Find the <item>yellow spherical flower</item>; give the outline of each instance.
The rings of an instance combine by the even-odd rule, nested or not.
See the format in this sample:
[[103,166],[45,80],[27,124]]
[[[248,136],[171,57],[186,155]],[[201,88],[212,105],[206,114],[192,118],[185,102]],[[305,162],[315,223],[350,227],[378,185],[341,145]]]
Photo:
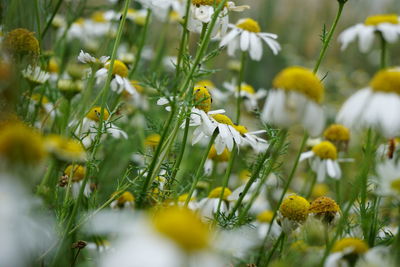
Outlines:
[[[215,188],[209,193],[208,198],[220,198],[223,188],[224,187],[218,187],[216,188]],[[223,200],[227,200],[227,199],[232,193],[230,189],[229,188],[225,188],[223,192]]]
[[342,125],[338,124],[331,124],[324,132],[324,138],[332,142],[348,142],[350,139],[350,132],[348,128]]
[[376,26],[383,23],[395,24],[399,24],[400,23],[399,18],[397,14],[382,14],[380,15],[375,15],[367,17],[367,18],[364,23],[365,25]]
[[247,18],[240,20],[236,25],[236,27],[240,28],[247,31],[257,33],[261,32],[261,28],[258,22],[253,19],[249,18]]
[[155,148],[159,143],[161,138],[162,137],[158,134],[152,134],[148,136],[145,139],[145,145],[151,147]]
[[73,182],[78,182],[84,179],[84,178],[86,174],[86,169],[84,166],[80,165],[68,165],[64,171],[64,175],[66,175],[70,177]]
[[334,245],[332,249],[332,252],[342,252],[347,250],[348,249],[352,249],[351,255],[352,254],[363,254],[368,251],[369,248],[367,243],[366,242],[362,240],[357,238],[348,237],[337,241]]
[[207,87],[203,86],[197,86],[199,87],[195,87],[193,91],[193,99],[196,108],[202,110],[207,113],[208,112],[210,111],[211,107],[212,99]]
[[26,29],[22,28],[17,28],[8,33],[5,37],[4,43],[4,47],[14,55],[19,55],[23,56],[28,55],[36,57],[39,53],[40,49],[39,48],[39,43],[33,33]]
[[[96,106],[98,107],[94,107],[87,113],[86,117],[91,120],[95,121],[99,121],[100,120],[101,112],[101,107]],[[108,120],[110,114],[109,113],[107,109],[104,109],[103,118],[104,121]]]
[[59,71],[59,65],[58,61],[54,58],[50,58],[49,63],[48,61],[47,71],[51,73],[58,73]]
[[272,220],[273,216],[273,212],[269,210],[266,210],[262,212],[257,215],[257,217],[256,217],[258,222],[266,223],[270,223]]
[[10,163],[37,164],[46,156],[46,152],[43,139],[41,135],[33,129],[19,122],[7,122],[0,126],[0,157],[2,160],[6,160]]
[[394,71],[390,69],[385,69],[387,70],[382,70],[380,71],[376,74],[375,75],[371,81],[370,85],[373,90],[373,91],[377,92],[390,93],[395,93],[399,95],[400,95],[400,71]]
[[318,78],[311,70],[301,67],[289,67],[280,72],[273,80],[273,87],[279,89],[290,91],[294,91],[304,95],[310,99],[318,103],[322,102],[324,95],[324,87]]
[[54,155],[54,156],[60,160],[71,162],[82,161],[86,160],[86,153],[82,145],[79,141],[72,139],[67,138],[57,135],[50,135],[45,138],[45,145],[48,151]]
[[328,223],[332,223],[340,211],[340,209],[338,205],[334,200],[330,198],[325,196],[322,196],[318,198],[311,202],[309,210],[309,213],[312,214],[316,215],[318,219],[319,218],[323,220],[321,221]]
[[214,145],[213,144],[209,152],[208,157],[210,159],[214,160],[218,162],[227,162],[229,160],[231,152],[230,154],[229,150],[225,149],[224,150],[222,153],[223,154],[218,155],[216,149]]
[[207,225],[204,224],[198,216],[189,209],[176,207],[169,207],[155,214],[153,222],[156,229],[162,234],[173,241],[185,251],[190,252],[201,250],[208,247],[210,240],[210,231]]
[[296,222],[303,222],[307,219],[308,215],[308,211],[310,206],[309,202],[304,198],[300,196],[296,195],[290,195],[283,200],[281,205],[279,209],[280,213],[283,217]]
[[[115,60],[114,63],[112,73],[114,75],[118,75],[122,77],[127,77],[129,72],[129,71],[127,67],[123,62],[119,60]],[[111,62],[109,61],[104,65],[107,70],[110,68],[110,64]]]
[[336,147],[330,142],[328,141],[324,141],[314,146],[312,149],[315,155],[322,159],[329,159],[336,160],[337,158],[337,151]]

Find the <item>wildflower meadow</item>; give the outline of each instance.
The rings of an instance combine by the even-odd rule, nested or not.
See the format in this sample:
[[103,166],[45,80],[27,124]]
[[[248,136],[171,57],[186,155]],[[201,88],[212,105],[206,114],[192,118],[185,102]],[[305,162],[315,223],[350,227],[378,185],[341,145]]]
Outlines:
[[14,0],[0,0],[0,267],[58,266],[145,267],[261,267],[265,266],[346,267],[395,267],[400,265],[400,0]]

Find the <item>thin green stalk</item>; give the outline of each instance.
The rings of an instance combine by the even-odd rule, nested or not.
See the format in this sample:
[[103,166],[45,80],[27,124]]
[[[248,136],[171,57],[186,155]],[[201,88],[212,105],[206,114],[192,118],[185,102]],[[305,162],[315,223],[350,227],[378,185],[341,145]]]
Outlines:
[[236,124],[239,124],[240,120],[241,108],[241,87],[244,77],[244,73],[245,65],[247,57],[247,52],[242,52],[241,59],[240,71],[239,72],[237,84],[237,94],[236,113]]
[[203,168],[206,160],[208,156],[210,150],[218,134],[218,131],[216,130],[210,139],[210,140],[203,156],[196,172],[194,180],[192,183],[190,190],[189,190],[187,198],[186,198],[184,206],[187,207],[189,203],[195,189],[198,183],[202,172],[203,172]]
[[387,43],[385,39],[384,38],[382,33],[379,33],[381,43],[381,47],[380,64],[380,68],[383,69],[387,67]]
[[305,196],[306,199],[310,198],[312,194],[313,190],[317,180],[317,175],[315,172],[311,178],[309,189]]
[[152,62],[151,69],[154,72],[158,70],[163,57],[164,57],[165,47],[166,37],[168,30],[168,29],[170,22],[169,16],[167,16],[167,18],[163,25],[161,29],[160,35],[158,38],[158,44],[156,49],[154,50],[156,51],[154,61]]
[[186,6],[183,24],[182,25],[183,29],[181,39],[180,41],[179,52],[177,59],[176,73],[176,77],[179,77],[181,68],[181,63],[183,55],[186,49],[187,40],[189,39],[189,32],[187,29],[188,21],[190,13],[191,0],[187,0],[186,2]]
[[137,52],[135,58],[135,62],[133,67],[130,72],[128,76],[129,78],[133,78],[136,71],[139,65],[144,45],[146,40],[148,27],[151,16],[151,9],[147,9],[146,20],[145,18],[145,23],[142,30],[140,39]]
[[[274,254],[278,247],[284,240],[285,235],[283,231],[282,231],[279,237],[274,244],[272,248],[272,249],[268,255],[268,257],[266,263],[265,262],[264,266],[268,266],[268,264],[272,258]],[[256,264],[258,267],[260,263],[258,260]]]
[[185,121],[185,125],[183,138],[182,139],[181,148],[177,159],[174,165],[172,175],[171,174],[172,179],[175,179],[176,176],[180,166],[181,162],[182,161],[186,146],[188,136],[190,119],[188,116]]
[[46,24],[45,28],[44,29],[42,33],[41,31],[40,38],[41,39],[43,39],[49,28],[50,27],[53,20],[60,8],[63,1],[64,0],[59,0],[57,3],[55,8],[50,18]]
[[[37,25],[38,33],[41,33],[41,28],[40,13],[39,4],[39,0],[35,0],[35,5],[36,21]],[[41,51],[42,39],[43,38],[38,38],[39,46],[40,51]]]
[[222,189],[219,198],[217,209],[217,215],[219,214],[220,208],[223,200],[224,192],[227,187],[228,186],[234,161],[235,161],[236,153],[236,143],[235,143],[230,156],[228,164],[223,180]]
[[327,36],[325,40],[323,40],[323,46],[316,64],[313,70],[313,73],[317,73],[318,70],[324,58],[328,48],[331,40],[335,31],[340,18],[342,14],[343,9],[346,2],[339,2],[339,6],[335,19]]

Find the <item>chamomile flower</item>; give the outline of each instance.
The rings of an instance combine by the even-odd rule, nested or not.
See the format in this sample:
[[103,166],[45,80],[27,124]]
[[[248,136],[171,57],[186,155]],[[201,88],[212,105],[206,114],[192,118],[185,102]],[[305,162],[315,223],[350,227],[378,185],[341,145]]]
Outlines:
[[26,69],[22,71],[22,74],[25,79],[34,86],[40,85],[45,83],[50,77],[50,74],[47,72],[42,70],[39,66],[35,66],[29,65]]
[[[86,168],[82,165],[68,165],[64,171],[64,176],[62,177],[65,177],[67,181],[71,181],[71,187],[72,197],[77,198],[79,194],[81,188],[83,184],[83,179],[85,178],[86,172]],[[83,192],[84,196],[88,197],[91,193],[90,183],[85,183],[85,187]]]
[[118,198],[111,202],[110,207],[115,209],[116,208],[126,208],[133,207],[135,199],[135,198],[130,191],[126,191],[122,193]]
[[215,100],[217,104],[221,102],[225,102],[227,98],[228,94],[225,92],[224,92],[217,88],[217,86],[210,80],[200,80],[202,81],[198,81],[195,85],[195,87],[205,87],[210,93],[212,97],[213,101]]
[[316,75],[306,68],[300,67],[289,67],[280,72],[273,81],[273,88],[269,91],[265,105],[261,115],[262,120],[268,123],[274,124],[277,126],[287,128],[294,125],[299,124],[303,126],[308,131],[311,136],[316,136],[320,134],[324,128],[325,120],[324,112],[321,104],[324,94],[324,87]]
[[86,64],[106,64],[106,63],[109,59],[109,57],[107,56],[103,56],[99,58],[97,58],[88,53],[81,50],[80,53],[77,58],[79,62]]
[[[101,107],[93,107],[87,114],[86,116],[78,126],[75,131],[75,135],[82,137],[82,143],[85,147],[89,147],[97,136],[101,113]],[[108,121],[110,115],[107,109],[104,109],[103,118],[103,125],[100,127],[104,127],[107,134],[109,134],[114,138],[122,138],[127,139],[128,137],[126,133],[118,127]],[[70,125],[75,125],[79,122],[73,121]]]
[[269,145],[267,141],[257,136],[257,134],[262,134],[267,132],[264,130],[255,131],[251,132],[248,131],[247,127],[240,125],[235,124],[234,126],[233,124],[233,128],[239,132],[244,142],[240,142],[242,146],[250,145],[255,152],[258,153],[264,152],[268,147]]
[[310,207],[310,203],[304,198],[300,196],[294,194],[288,196],[283,200],[281,205],[279,208],[278,218],[278,222],[282,229],[286,233],[290,233],[306,221],[308,216],[308,210]]
[[45,146],[48,152],[52,154],[56,158],[59,160],[69,162],[80,162],[85,161],[87,156],[84,148],[80,142],[76,140],[57,135],[49,135],[45,137]]
[[39,42],[34,35],[34,33],[27,30],[23,28],[18,28],[11,31],[6,35],[2,44],[5,49],[12,55],[15,57],[20,56],[27,56],[32,59],[36,59],[40,52]]
[[346,127],[342,125],[338,124],[332,124],[324,131],[323,135],[325,140],[332,142],[339,150],[346,151],[350,140],[350,130]]
[[379,33],[386,42],[391,43],[395,43],[398,39],[400,35],[400,17],[395,14],[384,14],[382,15],[374,15],[367,18],[364,23],[360,23],[347,29],[338,36],[339,40],[342,45],[342,50],[346,49],[349,44],[355,41],[358,37],[360,51],[365,53],[372,47],[374,39],[375,33]]
[[373,78],[370,83],[369,87],[360,90],[347,99],[341,108],[337,116],[337,121],[350,128],[350,129],[359,130],[363,128],[372,128],[378,131],[386,138],[392,138],[400,135],[400,111],[400,68],[392,68],[379,71]]
[[160,141],[161,137],[159,134],[151,134],[146,137],[144,142],[145,146],[146,146],[153,149],[154,150],[158,145]]
[[347,237],[340,240],[336,241],[332,249],[332,253],[328,257],[325,263],[324,267],[348,266],[353,266],[359,257],[360,256],[367,252],[369,248],[367,244],[362,240],[357,238]]
[[225,170],[227,166],[227,162],[228,162],[231,155],[231,153],[226,149],[224,150],[222,154],[218,155],[214,145],[212,145],[210,151],[209,151],[207,159],[204,165],[204,171],[205,175],[210,176],[215,168],[217,173],[220,174]]
[[[250,85],[246,83],[242,83],[240,87],[240,97],[244,99],[244,104],[246,108],[247,111],[251,112],[258,111],[258,101],[262,99],[267,95],[267,91],[265,89],[261,88],[260,89],[256,91],[253,86]],[[233,94],[236,98],[239,97],[239,89],[235,80],[232,80],[232,82],[225,82],[223,85],[229,92]]]
[[229,210],[229,197],[232,193],[230,189],[228,188],[218,187],[211,190],[211,191],[207,197],[200,200],[198,204],[199,208],[199,210],[202,216],[207,219],[213,219],[214,213],[215,215],[218,211],[218,204],[220,200],[220,196],[223,190],[223,196],[219,212],[222,213],[227,213]]
[[321,196],[314,200],[310,203],[309,212],[309,214],[314,216],[315,218],[319,219],[323,222],[329,224],[333,224],[339,219],[340,213],[340,208],[336,202],[332,199],[328,197],[324,196]]
[[277,238],[281,232],[282,231],[276,221],[275,220],[271,226],[271,224],[273,216],[273,211],[269,210],[265,210],[259,213],[258,213],[256,217],[256,221],[252,223],[256,229],[259,237],[262,241],[263,240],[268,232],[270,227],[272,227],[270,233],[270,237],[273,238]]
[[272,51],[274,55],[277,55],[281,48],[279,44],[276,40],[278,36],[275,34],[262,32],[258,22],[250,18],[246,18],[238,21],[235,25],[229,23],[229,26],[232,30],[225,36],[222,39],[220,43],[220,47],[228,46],[228,55],[233,56],[235,52],[239,47],[242,52],[249,52],[250,58],[257,61],[261,60],[263,52],[262,41],[266,43]]
[[328,141],[323,141],[313,147],[311,151],[305,152],[301,154],[300,161],[302,161],[306,159],[310,159],[310,165],[312,169],[317,175],[317,181],[322,183],[325,179],[326,175],[332,178],[337,179],[341,179],[341,170],[338,161],[338,155],[336,147],[332,143]]
[[400,162],[393,160],[385,160],[384,162],[380,163],[376,166],[377,177],[376,182],[378,187],[377,194],[384,196],[390,196],[399,199],[400,189]]
[[137,0],[146,8],[147,8],[151,9],[153,13],[159,20],[164,21],[169,17],[171,13],[175,13],[179,15],[177,16],[182,16],[184,13],[185,8],[183,2],[185,1],[177,0]]

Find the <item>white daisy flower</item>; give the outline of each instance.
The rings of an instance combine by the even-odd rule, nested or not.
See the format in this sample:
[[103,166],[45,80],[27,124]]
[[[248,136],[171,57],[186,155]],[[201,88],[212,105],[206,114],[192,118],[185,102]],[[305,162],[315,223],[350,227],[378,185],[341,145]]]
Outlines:
[[[64,171],[64,175],[63,178],[64,176],[68,182],[69,178],[71,181],[71,191],[72,195],[75,199],[78,198],[80,190],[83,184],[83,180],[85,177],[86,173],[86,169],[84,166],[80,165],[68,165]],[[83,194],[85,197],[89,197],[92,191],[90,187],[90,183],[86,183],[84,189]]]
[[247,19],[242,19],[237,22],[236,25],[230,24],[228,25],[232,29],[227,35],[223,37],[220,43],[220,47],[228,45],[228,55],[233,56],[238,47],[242,52],[248,51],[251,59],[258,61],[261,60],[263,52],[262,41],[266,43],[272,51],[274,55],[277,55],[281,48],[279,44],[276,40],[278,36],[276,34],[268,33],[263,33],[257,21],[250,18],[245,18]]
[[183,3],[187,1],[175,0],[138,0],[143,6],[143,7],[151,9],[153,13],[159,20],[164,21],[169,17],[171,13],[177,13],[180,17],[184,14],[185,8],[185,4]]
[[361,256],[369,250],[368,245],[362,240],[357,238],[347,237],[340,240],[336,241],[332,249],[332,253],[328,256],[323,267],[353,266],[356,260]]
[[400,162],[393,160],[386,160],[383,162],[378,164],[376,167],[377,176],[376,183],[378,187],[377,194],[384,196],[391,196],[399,199],[400,189]]
[[[258,111],[258,101],[262,99],[267,95],[267,91],[266,90],[262,88],[256,91],[255,91],[254,87],[248,84],[243,82],[241,85],[240,90],[240,95],[244,100],[244,104],[246,108],[247,111],[251,112]],[[232,82],[226,82],[223,84],[224,88],[228,89],[236,98],[239,96],[239,92],[236,80],[232,80]]]
[[[220,201],[220,197],[223,187],[218,187],[211,190],[211,191],[208,196],[199,201],[198,206],[199,211],[203,218],[208,219],[214,219],[214,213],[215,215],[218,211],[218,205]],[[219,212],[222,213],[226,213],[226,215],[229,211],[229,196],[233,193],[228,189],[230,188],[225,188],[223,192],[223,197],[221,203]]]
[[224,172],[227,167],[228,162],[230,157],[230,152],[226,149],[219,155],[218,155],[214,145],[212,145],[210,150],[208,154],[207,160],[205,161],[204,168],[204,174],[207,176],[213,175],[212,174],[215,168],[216,172],[216,173],[221,174]]
[[386,138],[392,138],[400,135],[400,111],[400,68],[399,68],[381,70],[375,75],[370,83],[370,86],[360,90],[350,97],[343,105],[337,116],[337,121],[354,130],[359,130],[363,128],[372,128],[378,131]]
[[256,221],[251,224],[256,228],[259,240],[263,240],[267,234],[269,230],[269,228],[271,228],[269,236],[269,238],[274,239],[278,238],[282,231],[282,230],[276,221],[275,219],[272,225],[271,224],[273,216],[273,211],[269,210],[265,210],[259,213],[258,213],[256,217]]
[[347,29],[338,36],[339,40],[342,45],[341,50],[345,50],[350,43],[355,41],[358,37],[359,44],[359,48],[361,52],[366,52],[372,47],[375,35],[375,33],[380,33],[386,42],[391,43],[395,43],[398,39],[400,35],[400,17],[395,14],[389,14],[385,15],[377,15],[371,16],[366,19],[364,23],[360,23]]
[[77,58],[79,62],[86,64],[93,64],[98,63],[105,64],[109,59],[109,57],[107,56],[103,56],[98,59],[94,57],[90,54],[81,50],[80,53]]
[[123,193],[116,199],[110,203],[110,207],[113,209],[124,208],[129,208],[134,206],[135,197],[128,191],[126,191]]
[[313,137],[318,136],[323,130],[325,123],[325,118],[323,109],[321,105],[324,93],[324,87],[316,75],[306,68],[300,67],[289,67],[280,72],[275,78],[273,82],[273,88],[269,92],[262,112],[261,117],[264,122],[270,123],[280,127],[286,128],[298,124],[302,125],[309,133]]
[[[201,33],[204,24],[211,22],[215,9],[221,2],[221,0],[192,0],[190,10],[188,21],[188,31],[194,32]],[[229,21],[228,12],[231,11],[242,11],[250,7],[247,6],[235,6],[234,2],[228,1],[221,11],[217,19],[211,34],[213,38],[218,38],[225,35],[227,30]]]
[[322,142],[314,146],[311,151],[306,152],[302,153],[300,157],[300,162],[306,159],[310,159],[310,165],[312,169],[317,175],[317,181],[322,183],[325,179],[326,175],[332,178],[336,179],[340,179],[342,174],[341,169],[338,162],[339,162],[336,148],[331,142],[327,141],[322,141]]
[[[82,137],[82,143],[85,147],[89,147],[95,139],[98,133],[99,121],[100,121],[101,107],[93,107],[88,113],[81,123],[78,126],[75,131],[75,135]],[[122,138],[127,139],[128,137],[126,133],[118,127],[108,121],[110,115],[108,111],[104,109],[103,121],[105,129],[105,131],[109,134],[114,138]],[[71,121],[71,125],[75,125],[79,122],[75,121]]]
[[48,72],[44,71],[38,66],[33,67],[32,65],[29,65],[26,69],[22,71],[22,76],[35,86],[42,84],[43,84],[50,78],[50,74]]

